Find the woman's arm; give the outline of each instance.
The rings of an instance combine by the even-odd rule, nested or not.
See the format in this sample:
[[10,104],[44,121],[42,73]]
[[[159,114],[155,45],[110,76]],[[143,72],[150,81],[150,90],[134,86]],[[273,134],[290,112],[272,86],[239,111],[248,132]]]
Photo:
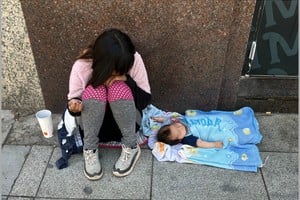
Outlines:
[[150,94],[151,94],[149,81],[148,82],[148,77],[147,73],[143,60],[141,56],[137,51],[134,55],[134,63],[128,74],[129,74],[132,79],[133,79],[137,86],[147,93]]
[[91,76],[92,72],[91,65],[92,67],[92,62],[89,60],[76,60],[74,64],[71,71],[69,81],[69,92],[67,96],[68,98],[68,109],[70,114],[74,116],[79,116],[81,113],[82,108],[81,97],[82,93],[85,88],[87,83]]
[[126,76],[127,76],[127,80],[125,82],[130,88],[132,90],[135,101],[136,107],[140,112],[148,105],[149,105],[151,101],[151,97],[150,84],[149,84],[147,72],[143,61],[141,56],[137,51],[134,55],[134,62],[132,67]]
[[89,60],[84,60],[80,59],[82,60],[77,60],[72,67],[72,68],[69,79],[69,91],[67,96],[68,98],[68,100],[75,98],[79,98],[80,100],[83,91],[92,75],[92,62]]

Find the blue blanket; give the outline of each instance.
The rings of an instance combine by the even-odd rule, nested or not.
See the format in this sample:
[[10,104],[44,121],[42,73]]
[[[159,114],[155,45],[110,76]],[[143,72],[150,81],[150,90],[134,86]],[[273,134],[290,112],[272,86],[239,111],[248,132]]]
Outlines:
[[[256,145],[261,141],[262,136],[259,130],[259,125],[254,115],[253,110],[249,107],[244,107],[236,111],[217,111],[215,110],[208,112],[197,110],[187,110],[184,115],[174,112],[167,112],[159,109],[152,105],[150,105],[143,110],[142,129],[143,133],[147,136],[149,136],[148,144],[151,149],[154,156],[161,161],[175,161],[185,163],[192,163],[201,164],[230,169],[245,171],[252,171],[256,172],[258,168],[262,166],[262,162],[260,156],[259,151]],[[187,124],[190,129],[189,133],[198,137],[206,141],[223,141],[223,148],[221,149],[214,148],[208,149],[198,148],[180,144],[173,146],[157,142],[156,135],[160,127],[166,124],[170,123],[170,119],[175,116]],[[167,119],[164,123],[154,122],[151,118],[152,116],[163,117]]]

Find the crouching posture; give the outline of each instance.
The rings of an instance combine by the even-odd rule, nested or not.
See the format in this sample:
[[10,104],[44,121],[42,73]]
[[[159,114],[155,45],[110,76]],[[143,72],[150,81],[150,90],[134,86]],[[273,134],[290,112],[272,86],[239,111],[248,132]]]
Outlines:
[[84,153],[84,173],[87,178],[91,180],[97,180],[101,178],[103,173],[98,154],[99,138],[102,134],[110,134],[110,128],[105,123],[112,120],[104,120],[109,108],[112,117],[118,127],[121,135],[122,151],[120,156],[113,168],[113,175],[120,177],[125,176],[131,173],[141,153],[140,148],[136,140],[136,125],[141,117],[142,111],[150,102],[151,96],[147,73],[142,59],[140,55],[136,50],[129,36],[117,29],[109,29],[100,34],[95,42],[83,51],[74,64],[71,71],[68,98],[68,108],[71,114],[75,115],[80,115],[84,134]]

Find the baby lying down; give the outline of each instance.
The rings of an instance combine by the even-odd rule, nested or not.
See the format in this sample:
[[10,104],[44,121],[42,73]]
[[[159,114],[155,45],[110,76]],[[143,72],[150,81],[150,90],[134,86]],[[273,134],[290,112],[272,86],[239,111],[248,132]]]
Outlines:
[[[157,141],[165,143],[171,145],[175,145],[179,143],[186,144],[190,145],[191,146],[203,148],[220,148],[224,147],[222,141],[204,141],[188,132],[191,130],[186,123],[179,119],[175,117],[171,119],[171,123],[163,126],[160,128],[157,134]],[[163,117],[152,117],[152,120],[156,122],[163,123],[165,122],[165,118]]]
[[228,169],[257,172],[259,168],[263,166],[260,156],[259,150],[256,145],[262,140],[262,136],[259,130],[259,125],[251,107],[244,107],[234,111],[221,111],[213,110],[208,112],[199,110],[186,110],[184,115],[174,112],[168,112],[151,105],[142,111],[144,112],[141,126],[143,134],[148,137],[148,146],[152,149],[152,153],[158,161],[175,161],[181,163],[191,163],[207,165]]

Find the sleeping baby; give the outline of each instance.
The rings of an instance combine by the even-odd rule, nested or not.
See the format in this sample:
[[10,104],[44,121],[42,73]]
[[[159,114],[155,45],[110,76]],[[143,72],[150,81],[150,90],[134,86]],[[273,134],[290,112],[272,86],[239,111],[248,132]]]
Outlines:
[[[175,118],[171,118],[171,123],[163,126],[158,130],[157,136],[157,140],[164,143],[171,145],[175,145],[179,143],[186,144],[197,147],[204,148],[220,148],[224,147],[222,141],[204,141],[197,137],[191,134],[189,134],[189,127],[183,121],[179,119],[174,117]],[[163,123],[164,123],[165,119],[164,117],[152,117],[152,120],[156,122]]]

